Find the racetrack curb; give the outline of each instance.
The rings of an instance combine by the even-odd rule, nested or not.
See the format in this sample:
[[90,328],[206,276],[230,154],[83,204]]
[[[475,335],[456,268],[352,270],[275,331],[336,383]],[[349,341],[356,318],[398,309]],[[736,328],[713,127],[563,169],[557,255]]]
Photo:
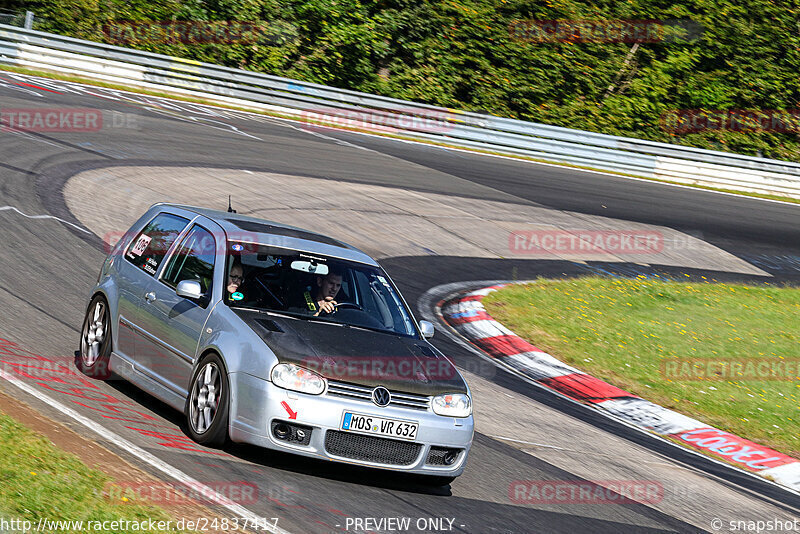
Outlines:
[[472,291],[464,292],[439,302],[437,309],[443,320],[471,343],[494,360],[500,361],[530,379],[575,401],[591,405],[636,426],[665,437],[691,449],[697,450],[800,492],[800,460],[754,443],[643,399],[574,368],[547,354],[518,336],[489,315],[481,300],[490,293],[509,284],[499,284]]

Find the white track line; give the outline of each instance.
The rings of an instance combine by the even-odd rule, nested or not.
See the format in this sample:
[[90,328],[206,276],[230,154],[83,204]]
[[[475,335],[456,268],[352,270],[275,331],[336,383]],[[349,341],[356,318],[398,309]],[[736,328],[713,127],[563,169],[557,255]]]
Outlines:
[[54,219],[64,224],[71,226],[84,233],[90,234],[92,233],[84,228],[67,221],[55,216],[49,215],[30,215],[26,214],[15,207],[9,205],[0,207],[0,211],[5,211],[10,210],[15,212],[27,218],[32,219]]
[[291,534],[277,526],[273,527],[257,514],[221,495],[214,490],[134,444],[45,394],[4,371],[0,369],[0,377],[15,386],[49,405],[130,454],[172,478],[192,488],[198,489],[213,502],[229,510],[235,517],[246,519],[249,524],[256,525],[261,529],[278,534]]

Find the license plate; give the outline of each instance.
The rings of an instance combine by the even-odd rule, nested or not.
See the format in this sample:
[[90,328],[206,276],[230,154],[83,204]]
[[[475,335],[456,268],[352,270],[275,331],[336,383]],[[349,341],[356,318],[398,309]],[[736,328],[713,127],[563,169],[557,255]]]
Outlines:
[[341,429],[347,431],[395,438],[413,441],[416,437],[418,428],[417,422],[383,418],[371,415],[359,414],[345,411],[342,422]]

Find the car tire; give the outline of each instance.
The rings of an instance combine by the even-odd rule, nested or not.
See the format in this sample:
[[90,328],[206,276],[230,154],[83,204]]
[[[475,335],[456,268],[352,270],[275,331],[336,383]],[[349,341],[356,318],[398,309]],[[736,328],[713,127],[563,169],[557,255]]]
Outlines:
[[206,446],[221,447],[228,441],[228,420],[230,393],[227,371],[219,355],[215,353],[209,353],[200,362],[195,369],[192,378],[184,412],[190,437],[195,441]]
[[84,375],[100,380],[107,380],[112,374],[109,367],[109,360],[112,350],[112,331],[108,303],[102,295],[96,295],[90,302],[81,329],[80,349],[76,355],[75,365]]

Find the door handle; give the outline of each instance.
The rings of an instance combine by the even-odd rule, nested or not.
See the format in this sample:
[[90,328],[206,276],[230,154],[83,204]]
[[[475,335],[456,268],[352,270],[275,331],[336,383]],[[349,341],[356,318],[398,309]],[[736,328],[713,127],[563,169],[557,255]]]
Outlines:
[[148,292],[144,297],[145,299],[148,303],[153,301],[156,300],[156,296],[154,292]]

